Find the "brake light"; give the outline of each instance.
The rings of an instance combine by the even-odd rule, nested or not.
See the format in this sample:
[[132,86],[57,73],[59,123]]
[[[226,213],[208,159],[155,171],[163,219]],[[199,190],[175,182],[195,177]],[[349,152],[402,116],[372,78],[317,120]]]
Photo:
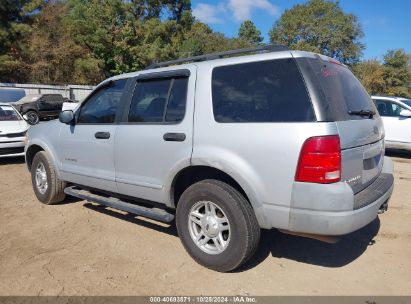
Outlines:
[[309,138],[304,143],[301,150],[298,164],[295,179],[295,181],[301,182],[322,183],[333,183],[341,180],[341,153],[339,136],[335,135],[330,136],[322,136]]

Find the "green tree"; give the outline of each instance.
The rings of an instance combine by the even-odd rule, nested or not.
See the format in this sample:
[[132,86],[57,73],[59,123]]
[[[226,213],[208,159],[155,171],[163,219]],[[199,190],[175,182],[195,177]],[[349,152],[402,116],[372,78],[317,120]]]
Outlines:
[[1,0],[0,5],[0,81],[11,81],[16,82],[23,81],[26,79],[24,70],[26,69],[25,61],[26,51],[27,51],[25,42],[31,30],[30,25],[34,11],[40,8],[44,1],[40,0]]
[[304,4],[297,5],[290,9],[285,11],[278,21],[274,24],[269,34],[272,43],[284,44],[293,49],[305,50],[320,53],[334,58],[346,64],[352,64],[359,61],[360,56],[364,46],[359,40],[364,36],[361,27],[355,15],[344,13],[338,2],[323,0],[312,0]]
[[371,59],[373,60],[368,60],[357,63],[353,66],[353,71],[354,73],[362,83],[363,85],[370,94],[375,95],[385,94],[386,84],[384,80],[384,76],[385,70],[382,64],[376,59]]
[[214,32],[212,30],[209,26],[203,23],[199,22],[195,22],[189,30],[184,32],[184,39],[180,48],[179,55],[181,57],[187,57],[229,50],[239,48],[249,47],[250,45],[247,41],[237,38],[229,38],[225,37],[222,33]]
[[250,20],[246,20],[241,24],[239,29],[238,36],[239,38],[244,40],[251,45],[256,45],[260,44],[263,40],[263,38],[261,35],[261,33],[257,28],[254,23]]
[[411,80],[411,74],[409,66],[410,55],[406,53],[402,48],[398,50],[389,50],[384,57],[384,67],[385,71],[383,76],[386,84],[386,94],[404,97],[411,97],[411,90],[410,86]]
[[89,57],[87,49],[75,43],[70,31],[67,26],[67,21],[65,17],[69,12],[69,6],[63,2],[59,2],[49,1],[35,17],[32,26],[31,36],[28,39],[28,73],[30,82],[54,84],[77,83],[83,84],[90,83],[96,83],[102,80],[104,76],[98,62]]

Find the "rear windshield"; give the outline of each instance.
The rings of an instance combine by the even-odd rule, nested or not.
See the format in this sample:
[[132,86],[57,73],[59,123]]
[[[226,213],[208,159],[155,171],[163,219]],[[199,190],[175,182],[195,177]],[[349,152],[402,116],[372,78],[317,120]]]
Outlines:
[[363,119],[367,119],[367,116],[350,115],[348,112],[352,111],[369,110],[376,112],[376,108],[369,95],[360,82],[347,67],[342,65],[317,59],[309,58],[298,58],[299,65],[303,71],[304,77],[309,78],[312,88],[310,93],[316,96],[322,120],[331,121]]
[[214,68],[212,75],[212,93],[214,117],[217,122],[226,123],[271,122],[300,122],[315,121],[315,117],[309,96],[294,58],[272,60],[223,66]]
[[15,110],[12,106],[2,105],[0,105],[0,121],[17,121],[22,120],[20,116]]

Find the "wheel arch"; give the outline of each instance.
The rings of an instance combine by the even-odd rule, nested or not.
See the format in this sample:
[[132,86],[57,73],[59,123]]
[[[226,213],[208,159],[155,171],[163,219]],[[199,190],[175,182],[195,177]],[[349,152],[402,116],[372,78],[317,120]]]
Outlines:
[[56,171],[59,177],[59,167],[52,149],[49,148],[44,142],[40,141],[40,142],[36,141],[32,143],[27,147],[25,155],[26,164],[29,171],[31,170],[32,163],[35,156],[38,152],[44,151],[49,156],[55,167]]
[[195,183],[204,180],[209,179],[213,179],[221,181],[227,183],[241,193],[254,209],[253,199],[253,195],[249,193],[244,186],[236,178],[220,169],[211,166],[203,165],[192,165],[181,169],[174,177],[171,184],[170,189],[170,199],[171,205],[175,208],[177,205],[179,199],[184,191],[189,187]]
[[44,148],[39,145],[35,144],[33,144],[28,147],[25,154],[26,164],[29,171],[31,170],[32,163],[34,158],[37,153],[41,151],[45,151]]

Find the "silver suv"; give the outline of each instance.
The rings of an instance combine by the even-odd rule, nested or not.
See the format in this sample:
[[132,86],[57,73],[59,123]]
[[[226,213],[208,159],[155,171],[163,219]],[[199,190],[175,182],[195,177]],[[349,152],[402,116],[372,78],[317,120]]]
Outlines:
[[188,253],[200,264],[218,271],[229,271],[238,267],[253,255],[259,243],[260,229],[277,228],[284,232],[330,241],[327,236],[343,235],[359,229],[375,219],[379,211],[385,209],[393,189],[392,161],[384,156],[384,131],[382,122],[368,94],[347,67],[328,57],[301,51],[290,51],[280,45],[233,51],[156,64],[143,71],[113,77],[100,84],[75,112],[63,110],[59,120],[38,125],[29,129],[26,150],[26,159],[36,196],[44,204],[61,202],[66,194],[163,222],[175,221],[180,238]]

